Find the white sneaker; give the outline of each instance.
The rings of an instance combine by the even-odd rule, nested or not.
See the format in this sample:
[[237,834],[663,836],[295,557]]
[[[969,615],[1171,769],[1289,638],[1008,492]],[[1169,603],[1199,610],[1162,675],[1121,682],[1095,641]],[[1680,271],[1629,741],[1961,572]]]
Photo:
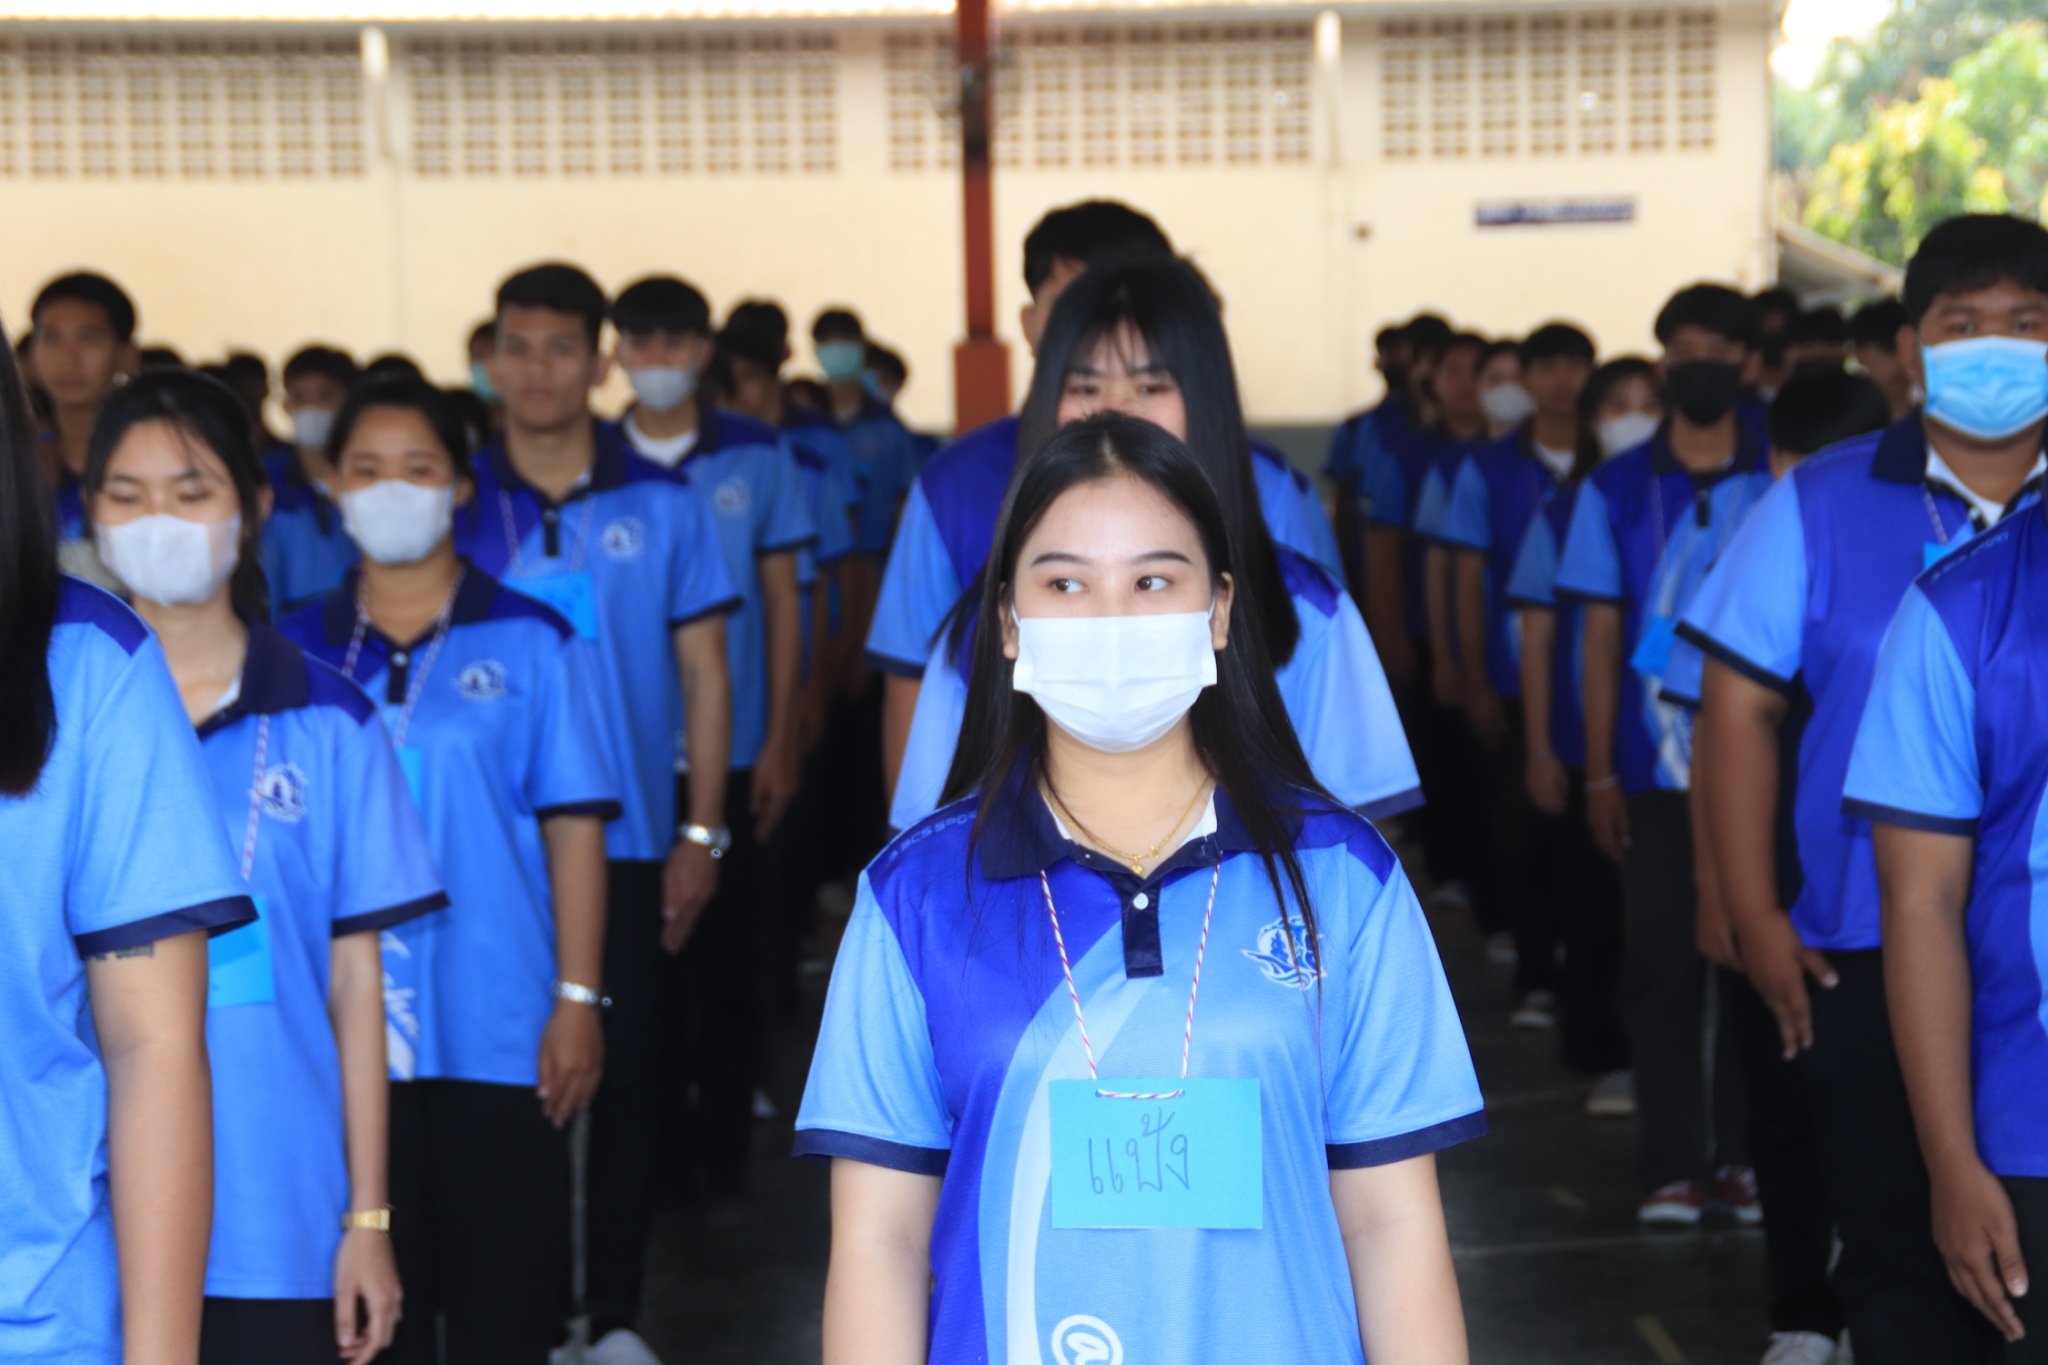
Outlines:
[[1512,934],[1507,931],[1497,931],[1487,937],[1486,950],[1487,961],[1493,966],[1512,967],[1518,963],[1518,954]]
[[1435,888],[1428,901],[1429,908],[1440,910],[1465,910],[1470,908],[1471,902],[1469,892],[1464,883],[1458,880],[1451,880]]
[[1545,1030],[1553,1028],[1556,1022],[1556,1002],[1554,993],[1547,990],[1533,990],[1526,994],[1518,1008],[1510,1014],[1509,1023],[1512,1028],[1528,1030]]
[[637,1333],[629,1329],[615,1329],[607,1334],[591,1348],[586,1357],[588,1365],[661,1365],[660,1359]]
[[1772,1332],[1769,1346],[1759,1365],[1830,1365],[1836,1356],[1836,1341],[1826,1336],[1811,1331]]
[[1637,1109],[1632,1070],[1617,1070],[1605,1074],[1598,1078],[1590,1092],[1585,1105],[1585,1113],[1595,1117],[1633,1117]]

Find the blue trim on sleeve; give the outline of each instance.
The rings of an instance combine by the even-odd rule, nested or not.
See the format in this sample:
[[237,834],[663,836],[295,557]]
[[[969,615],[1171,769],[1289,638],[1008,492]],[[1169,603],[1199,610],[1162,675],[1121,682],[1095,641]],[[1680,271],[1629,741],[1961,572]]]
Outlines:
[[618,819],[623,815],[623,806],[618,800],[606,798],[594,800],[563,803],[537,808],[535,812],[535,818],[544,821],[551,818],[581,816],[595,816],[606,822]]
[[1614,595],[1592,592],[1577,588],[1568,587],[1560,583],[1554,589],[1555,595],[1561,599],[1569,599],[1585,603],[1621,606],[1627,602],[1627,595]]
[[1329,1168],[1333,1170],[1356,1169],[1390,1164],[1426,1154],[1486,1135],[1488,1127],[1483,1110],[1405,1134],[1358,1143],[1328,1145],[1326,1149]]
[[[1757,684],[1781,693],[1789,691],[1792,685],[1791,680],[1780,677],[1703,633],[1689,622],[1681,621],[1676,630],[1677,636],[1698,648],[1707,656]],[[1663,695],[1672,696],[1668,691]]]
[[448,907],[451,903],[445,891],[437,891],[431,895],[375,911],[334,920],[330,929],[330,937],[339,938],[358,933],[383,930]]
[[863,1135],[827,1129],[804,1129],[795,1134],[793,1154],[796,1158],[822,1162],[843,1158],[919,1175],[944,1176],[950,1157],[950,1150],[918,1147]]
[[817,541],[818,537],[814,532],[788,541],[759,547],[755,551],[756,558],[782,553],[792,553]]
[[921,680],[926,672],[926,663],[913,663],[900,660],[867,649],[862,656],[867,665],[889,675]]
[[205,930],[212,936],[240,927],[255,920],[258,916],[249,896],[239,895],[205,902],[102,930],[75,936],[74,942],[82,959],[154,942],[196,930]]
[[714,615],[727,615],[741,610],[744,606],[744,599],[736,594],[689,615],[671,619],[668,623],[671,630],[687,626]]
[[1386,819],[1423,806],[1426,802],[1425,793],[1419,785],[1390,796],[1379,799],[1354,808],[1357,814],[1368,820]]
[[1946,817],[1905,810],[1865,800],[1845,798],[1842,804],[1842,813],[1852,818],[1933,833],[1974,838],[1979,826],[1979,820],[1975,818]]

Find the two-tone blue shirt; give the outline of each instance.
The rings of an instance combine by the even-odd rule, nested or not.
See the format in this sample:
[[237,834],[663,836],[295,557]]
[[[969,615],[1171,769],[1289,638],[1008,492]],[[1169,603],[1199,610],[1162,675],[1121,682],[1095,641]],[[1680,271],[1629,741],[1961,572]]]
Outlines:
[[1359,493],[1369,503],[1368,525],[1405,533],[1402,549],[1404,622],[1412,639],[1425,639],[1429,634],[1424,588],[1426,529],[1437,514],[1437,495],[1425,499],[1432,486],[1431,475],[1444,455],[1445,442],[1460,458],[1467,448],[1432,431],[1410,428],[1391,441],[1370,441],[1360,454]]
[[[1212,832],[1192,840],[1143,879],[1067,840],[1021,771],[994,799],[977,840],[973,803],[951,805],[897,839],[866,871],[836,965],[797,1128],[796,1152],[945,1177],[932,1234],[931,1362],[1035,1362],[1047,1359],[1237,1361],[1247,1353],[1275,1361],[1362,1362],[1356,1302],[1329,1191],[1329,1171],[1399,1162],[1482,1134],[1486,1121],[1464,1038],[1426,923],[1397,859],[1367,823],[1348,811],[1314,809],[1293,837],[1317,923],[1313,938],[1290,893],[1284,911],[1229,797],[1214,797]],[[1050,1083],[1090,1076],[1045,902],[1051,895],[1103,1079],[1177,1075],[1196,953],[1213,874],[1218,883],[1186,1076],[1257,1081],[1263,1225],[1249,1230],[1055,1228]],[[1068,1355],[1077,1317],[1106,1354]]]
[[616,860],[661,860],[675,843],[674,753],[684,713],[672,634],[682,625],[739,607],[743,599],[731,579],[715,514],[686,476],[639,457],[614,423],[593,423],[597,453],[585,480],[558,502],[524,480],[499,442],[485,449],[474,460],[475,496],[455,517],[455,547],[477,567],[560,610],[581,637],[595,642],[591,685],[581,704],[597,712],[624,813],[606,832],[608,856]]
[[1519,629],[1507,590],[1528,531],[1559,484],[1558,476],[1536,454],[1530,427],[1526,424],[1462,459],[1453,478],[1449,499],[1435,536],[1442,544],[1485,553],[1485,600],[1488,677],[1496,693],[1507,699],[1521,696]]
[[2048,695],[2048,622],[2039,607],[2048,591],[2048,518],[2030,506],[1933,568],[1907,590],[1883,642],[1847,771],[1842,816],[1972,839],[1974,856],[1965,930],[1972,984],[1971,1071],[1976,1142],[1985,1165],[2002,1178],[2048,1177],[2048,912],[2048,732],[2041,724],[2042,699]]
[[398,642],[357,621],[354,572],[335,594],[289,619],[280,629],[310,654],[358,681],[377,704],[405,769],[450,906],[445,911],[401,924],[382,935],[390,1073],[395,1080],[438,1078],[523,1086],[536,1085],[539,1041],[553,1008],[552,983],[556,977],[554,901],[541,822],[560,815],[616,819],[621,807],[592,697],[597,694],[595,651],[561,615],[471,566],[459,584],[444,636],[432,625],[417,640]]
[[31,794],[0,797],[0,844],[8,853],[0,890],[0,1172],[0,1359],[37,1365],[119,1365],[122,1355],[119,1285],[108,1177],[108,1080],[92,1019],[85,960],[193,931],[217,932],[251,921],[255,913],[222,831],[199,745],[154,634],[117,598],[77,580],[65,579],[46,656],[56,721],[55,740]]
[[359,551],[343,527],[340,510],[320,487],[307,478],[291,449],[266,455],[264,463],[273,495],[273,508],[260,537],[259,553],[275,617],[281,617],[335,590],[346,571],[359,560]]
[[899,513],[920,471],[924,458],[916,439],[890,409],[870,398],[864,398],[861,411],[851,420],[838,427],[849,445],[854,468],[863,488],[856,539],[859,552],[886,556],[895,538]]
[[205,1289],[210,1297],[316,1299],[333,1295],[333,1263],[349,1198],[340,1061],[328,1008],[332,940],[392,928],[447,905],[424,830],[375,705],[358,687],[260,622],[252,623],[237,698],[198,727],[219,819],[261,913],[259,921],[212,940],[207,1037],[213,1077],[215,1207]]
[[1582,704],[1584,607],[1577,599],[1557,596],[1556,579],[1561,549],[1571,521],[1581,483],[1573,480],[1554,489],[1527,527],[1502,597],[1513,607],[1545,609],[1554,613],[1557,619],[1551,665],[1550,743],[1553,753],[1568,767],[1583,767],[1586,761],[1585,723]]

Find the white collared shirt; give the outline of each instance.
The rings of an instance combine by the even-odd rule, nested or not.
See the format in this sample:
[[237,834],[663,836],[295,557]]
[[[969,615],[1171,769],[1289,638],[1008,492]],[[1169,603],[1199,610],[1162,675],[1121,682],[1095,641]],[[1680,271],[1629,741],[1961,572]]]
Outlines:
[[[1960,497],[1971,508],[1973,521],[1977,523],[1980,530],[1995,526],[2007,515],[2008,507],[1975,493],[1959,478],[1931,443],[1928,449],[1926,477],[1929,482],[1938,485]],[[2027,484],[2041,478],[2048,469],[2048,452],[2038,456],[2027,477]]]

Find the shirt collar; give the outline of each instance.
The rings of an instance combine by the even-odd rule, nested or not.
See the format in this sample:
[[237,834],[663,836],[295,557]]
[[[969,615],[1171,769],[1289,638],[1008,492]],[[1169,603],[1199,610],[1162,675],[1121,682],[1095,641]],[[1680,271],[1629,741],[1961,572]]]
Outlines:
[[1947,492],[1961,500],[1971,511],[1973,521],[1981,531],[1995,526],[2016,507],[2025,496],[2039,487],[2048,464],[2048,454],[2039,454],[2020,491],[2011,502],[2003,506],[1970,490],[1936,450],[1929,444],[1926,453],[1926,480],[1929,485]]
[[[619,487],[627,482],[627,461],[631,451],[630,444],[618,424],[592,418],[594,454],[590,468],[562,501],[571,502],[583,496]],[[510,459],[504,438],[500,435],[480,454],[502,487],[511,492],[530,494],[542,507],[558,505],[553,498],[524,479]]]
[[309,687],[307,665],[303,653],[264,622],[243,618],[249,637],[236,700],[204,720],[197,729],[202,738],[248,715],[272,715],[302,708],[308,703]]
[[1918,409],[1884,429],[1872,460],[1872,473],[1875,478],[1890,482],[1914,485],[1922,484],[1927,476],[1929,445]]
[[[1008,780],[992,796],[977,840],[982,875],[994,881],[1038,876],[1063,859],[1076,859],[1078,853],[1090,863],[1110,864],[1063,836],[1032,779],[1030,763],[1020,761]],[[1150,881],[1195,850],[1194,861],[1212,861],[1211,851],[1225,854],[1255,851],[1257,846],[1225,792],[1219,788],[1213,796],[1216,831],[1202,839],[1191,840],[1146,877]]]
[[1758,472],[1767,467],[1765,452],[1761,444],[1739,417],[1736,424],[1737,445],[1731,460],[1719,469],[1704,472],[1691,470],[1676,458],[1669,441],[1670,423],[1667,418],[1650,440],[1650,455],[1653,471],[1659,476],[1680,473],[1712,483],[1734,475]]
[[[450,618],[451,626],[469,625],[490,619],[500,588],[497,580],[464,560],[465,571],[459,584]],[[359,565],[347,569],[340,587],[326,598],[322,608],[322,624],[325,640],[331,646],[345,646],[353,634],[356,617],[356,603],[361,570]],[[366,634],[382,638],[381,633],[373,627]]]

